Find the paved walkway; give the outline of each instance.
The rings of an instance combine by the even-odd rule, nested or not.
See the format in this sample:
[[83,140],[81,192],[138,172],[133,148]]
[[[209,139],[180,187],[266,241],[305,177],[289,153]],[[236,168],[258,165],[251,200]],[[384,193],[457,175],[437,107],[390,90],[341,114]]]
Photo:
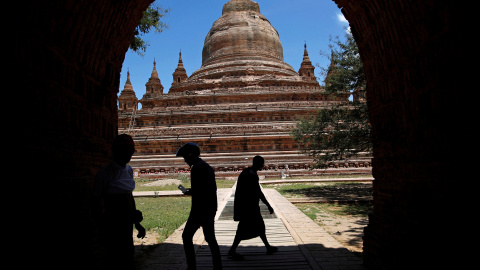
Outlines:
[[[319,226],[274,189],[263,189],[265,195],[275,211],[274,216],[268,213],[265,206],[261,206],[266,226],[266,233],[270,244],[279,248],[278,252],[271,255],[266,255],[266,250],[260,238],[242,241],[236,251],[246,257],[244,261],[235,261],[228,258],[227,253],[232,243],[238,223],[231,219],[235,187],[231,189],[219,189],[218,193],[219,207],[217,214],[215,227],[217,240],[220,246],[222,257],[223,269],[325,269],[347,269],[351,270],[363,269],[362,260],[349,251]],[[185,223],[173,233],[168,239],[153,250],[138,269],[187,269],[181,236]],[[209,249],[201,229],[194,235],[194,242],[197,254],[197,263],[198,269],[212,269],[211,257]]]

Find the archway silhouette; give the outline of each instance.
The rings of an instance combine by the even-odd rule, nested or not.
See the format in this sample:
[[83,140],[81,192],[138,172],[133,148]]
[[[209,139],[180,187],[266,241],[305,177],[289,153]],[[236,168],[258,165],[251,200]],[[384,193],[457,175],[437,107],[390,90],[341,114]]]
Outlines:
[[[472,89],[471,82],[462,78],[471,52],[467,50],[468,26],[461,20],[462,6],[452,1],[391,1],[385,0],[357,1],[335,0],[350,24],[364,64],[368,85],[368,103],[374,143],[374,212],[365,231],[364,264],[373,269],[396,269],[411,265],[443,265],[456,259],[449,249],[463,239],[455,239],[451,233],[455,223],[443,215],[460,207],[458,179],[467,179],[468,172],[459,157],[471,158],[470,144],[474,141],[473,120],[474,99],[465,97],[465,90]],[[67,262],[71,267],[93,265],[102,257],[89,211],[89,202],[94,173],[110,156],[110,144],[117,131],[116,101],[122,64],[134,29],[151,0],[83,1],[14,3],[14,10],[21,10],[24,16],[11,36],[13,61],[8,65],[14,76],[8,78],[21,86],[15,99],[17,115],[11,128],[13,140],[10,160],[14,165],[12,171],[36,193],[27,196],[29,212],[41,215],[42,224],[32,236],[41,238],[34,243],[53,243],[57,256],[53,259],[49,249],[39,250],[41,256],[51,268],[63,268]],[[22,207],[13,207],[14,213],[23,213]]]

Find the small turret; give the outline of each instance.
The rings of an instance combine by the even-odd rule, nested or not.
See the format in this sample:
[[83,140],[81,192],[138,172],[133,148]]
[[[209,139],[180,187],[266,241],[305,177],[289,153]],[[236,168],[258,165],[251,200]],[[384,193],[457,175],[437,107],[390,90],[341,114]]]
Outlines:
[[316,78],[314,72],[315,68],[312,64],[309,58],[307,48],[307,46],[305,42],[304,49],[304,53],[303,60],[301,64],[301,66],[298,72],[299,74],[303,79],[304,80],[308,81],[312,81],[316,80]]
[[179,54],[179,59],[177,67],[172,75],[173,77],[173,81],[171,86],[173,87],[187,80],[188,78],[188,76],[186,71],[184,67],[181,55],[181,50]]
[[138,100],[133,89],[133,87],[130,80],[130,74],[128,70],[127,73],[127,79],[123,90],[118,98],[119,107],[118,108],[119,111],[131,111],[135,109],[136,111],[138,104]]
[[163,90],[164,88],[158,76],[158,74],[156,68],[156,63],[154,59],[154,65],[151,76],[146,84],[145,83],[146,89],[146,93],[149,94],[147,93],[157,94],[155,93],[163,94]]

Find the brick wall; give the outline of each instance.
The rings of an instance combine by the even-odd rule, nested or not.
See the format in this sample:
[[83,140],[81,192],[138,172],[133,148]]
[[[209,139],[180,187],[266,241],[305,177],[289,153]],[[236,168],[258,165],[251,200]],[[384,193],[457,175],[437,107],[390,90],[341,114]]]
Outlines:
[[19,115],[14,124],[14,145],[18,147],[14,152],[13,164],[19,166],[15,178],[24,194],[21,200],[31,200],[27,207],[20,206],[14,210],[26,220],[18,223],[27,226],[21,233],[27,236],[26,242],[37,248],[27,257],[25,263],[31,261],[38,265],[44,262],[52,269],[93,269],[101,260],[101,252],[89,211],[89,207],[93,178],[98,169],[110,158],[110,144],[117,132],[117,96],[121,67],[129,44],[133,36],[133,30],[145,9],[151,1],[131,1],[127,0],[111,1],[98,0],[92,1],[68,1],[29,1],[20,3],[12,9],[20,11],[15,24],[9,25],[16,30],[10,38],[9,54],[16,58],[9,66],[14,76],[7,78],[19,86],[14,100],[15,112]]
[[448,213],[455,213],[464,206],[457,208],[459,204],[458,198],[462,192],[460,183],[468,173],[455,158],[473,156],[467,149],[473,140],[472,125],[466,120],[473,115],[473,102],[465,99],[465,89],[469,88],[462,77],[462,61],[469,58],[464,47],[466,43],[466,29],[460,27],[461,19],[460,7],[450,1],[347,1],[337,0],[337,4],[344,7],[343,12],[349,21],[363,61],[367,79],[367,98],[372,126],[374,148],[373,173],[375,178],[374,191],[374,212],[370,217],[364,238],[364,263],[374,269],[400,269],[443,266],[455,259],[452,248],[457,220],[451,220]]

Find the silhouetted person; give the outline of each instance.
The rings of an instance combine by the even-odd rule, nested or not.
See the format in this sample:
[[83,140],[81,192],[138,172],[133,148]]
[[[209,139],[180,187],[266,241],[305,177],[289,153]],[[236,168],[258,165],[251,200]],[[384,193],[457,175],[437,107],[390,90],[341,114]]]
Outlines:
[[136,210],[135,202],[132,193],[135,187],[132,168],[127,164],[130,160],[135,150],[134,146],[134,142],[131,136],[124,134],[116,136],[112,147],[113,159],[107,165],[100,169],[95,178],[94,189],[94,213],[99,223],[101,236],[105,249],[106,256],[105,265],[105,269],[135,269],[134,262],[133,223],[139,232],[137,237],[142,238],[145,236],[145,230],[139,222],[143,219],[141,211]]
[[260,211],[259,200],[261,200],[268,208],[271,215],[274,211],[266,199],[259,185],[259,179],[257,171],[264,167],[264,159],[260,156],[255,156],[253,159],[253,165],[243,170],[238,178],[235,195],[234,204],[234,220],[239,221],[234,241],[231,248],[228,253],[231,258],[240,260],[244,257],[236,252],[236,249],[241,241],[257,237],[261,238],[267,249],[267,254],[271,254],[279,249],[272,246],[268,243],[265,232],[265,225]]
[[182,236],[188,267],[188,269],[196,269],[196,261],[193,243],[193,237],[196,231],[201,227],[212,254],[213,263],[214,269],[221,269],[222,266],[219,247],[215,236],[214,225],[214,221],[217,209],[217,190],[214,171],[212,167],[200,158],[200,149],[195,143],[187,143],[178,149],[176,156],[182,156],[187,164],[191,167],[191,188],[186,190],[184,194],[192,196],[192,202],[190,214],[185,226]]

